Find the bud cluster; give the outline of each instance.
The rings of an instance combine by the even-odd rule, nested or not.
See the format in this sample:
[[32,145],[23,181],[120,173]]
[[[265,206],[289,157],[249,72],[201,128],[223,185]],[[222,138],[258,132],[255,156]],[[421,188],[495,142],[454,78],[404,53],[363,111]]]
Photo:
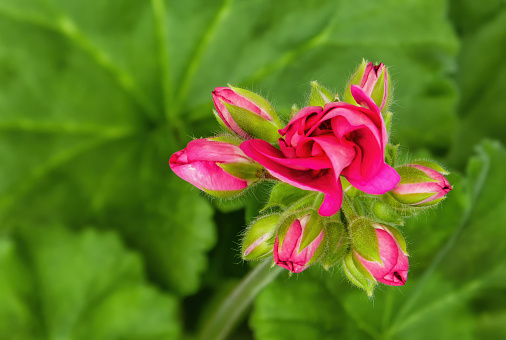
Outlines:
[[274,187],[267,207],[262,210],[269,212],[257,218],[243,233],[241,255],[244,260],[271,259],[273,263],[293,273],[300,273],[318,262],[327,270],[339,265],[351,283],[363,289],[370,295],[378,283],[396,286],[404,285],[407,279],[409,264],[405,240],[399,228],[403,226],[405,218],[435,206],[443,200],[451,189],[446,170],[435,163],[427,160],[398,164],[397,146],[388,142],[392,114],[389,109],[392,94],[390,75],[385,65],[364,61],[348,82],[341,102],[340,96],[315,81],[311,82],[311,90],[306,107],[300,108],[293,106],[291,119],[287,125],[282,122],[271,104],[258,94],[232,86],[216,88],[212,93],[215,108],[214,115],[226,133],[216,137],[192,140],[186,148],[173,154],[169,161],[171,169],[180,177],[210,195],[222,198],[236,197],[263,179],[280,181]]

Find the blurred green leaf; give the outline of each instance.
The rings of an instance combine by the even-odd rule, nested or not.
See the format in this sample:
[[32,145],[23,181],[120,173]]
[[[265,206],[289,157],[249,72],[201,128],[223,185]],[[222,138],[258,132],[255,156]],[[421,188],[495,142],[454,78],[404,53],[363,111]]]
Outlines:
[[[484,142],[478,149],[478,155],[469,162],[466,181],[455,181],[463,187],[442,204],[443,208],[427,218],[422,215],[415,228],[423,228],[428,231],[418,232],[407,223],[411,268],[407,285],[398,288],[383,286],[377,288],[373,301],[367,299],[365,294],[342,284],[344,279],[341,273],[321,273],[318,267],[308,273],[301,274],[297,280],[292,279],[287,283],[285,278],[265,290],[257,299],[252,324],[259,339],[274,339],[273,334],[282,334],[278,339],[306,339],[317,332],[321,339],[333,339],[345,336],[347,325],[351,323],[368,334],[365,338],[384,339],[425,339],[429,338],[462,339],[488,338],[483,336],[474,336],[482,330],[487,334],[496,331],[504,333],[504,328],[497,325],[505,313],[503,299],[497,299],[506,293],[506,231],[504,227],[506,220],[506,179],[504,175],[506,164],[506,150],[496,142]],[[292,310],[307,311],[314,305],[320,308],[314,321],[305,323],[303,318],[293,316]],[[308,286],[319,292],[328,291],[316,297],[301,291]],[[300,329],[288,337],[288,329]],[[336,324],[331,330],[328,324]],[[440,230],[447,230],[442,235]],[[284,289],[276,293],[276,289]]]
[[[145,261],[150,279],[177,294],[188,295],[198,291],[201,274],[207,266],[206,253],[215,243],[212,209],[203,195],[169,171],[167,159],[193,137],[207,136],[218,127],[211,113],[211,90],[229,83],[268,94],[271,101],[288,114],[293,103],[304,104],[313,79],[342,91],[351,73],[363,58],[388,64],[395,85],[394,130],[393,139],[408,146],[444,151],[450,146],[454,123],[455,90],[447,74],[453,71],[457,43],[451,27],[445,18],[445,4],[436,0],[422,1],[325,0],[317,2],[305,0],[292,4],[271,0],[167,1],[104,0],[99,2],[79,0],[0,0],[0,174],[0,229],[13,230],[20,226],[31,228],[57,223],[76,229],[92,226],[117,231],[127,245],[140,253]],[[247,220],[254,219],[261,205],[267,202],[267,191],[260,184],[251,198],[244,199]],[[232,211],[241,205],[221,207]]]
[[29,228],[17,229],[13,236],[0,238],[0,300],[0,339],[95,339],[177,339],[180,331],[177,321],[177,301],[171,296],[161,293],[145,282],[142,264],[138,256],[128,252],[112,232],[101,233],[88,229],[76,234],[61,227],[52,226],[43,228]]
[[[373,1],[369,0],[351,1],[299,1],[296,6],[288,6],[283,2],[260,0],[251,2],[223,1],[221,16],[216,16],[218,24],[209,26],[214,30],[205,35],[206,49],[201,55],[200,63],[190,89],[191,101],[184,106],[188,109],[196,108],[210,101],[209,91],[218,84],[231,83],[269,94],[267,98],[287,116],[293,103],[305,105],[310,88],[310,81],[316,80],[342,93],[349,77],[364,58],[374,61],[381,61],[390,67],[394,88],[394,139],[408,146],[424,146],[446,150],[451,143],[456,120],[455,111],[456,97],[453,83],[447,77],[455,69],[454,60],[458,43],[450,25],[447,21],[445,3],[438,1]],[[187,17],[183,16],[173,22],[181,27]],[[204,110],[203,114],[211,120],[208,112]]]
[[95,4],[84,1],[58,1],[41,3],[28,1],[1,1],[0,6],[0,156],[2,177],[0,181],[0,217],[2,228],[14,227],[19,224],[38,225],[40,221],[61,223],[78,228],[90,223],[100,227],[117,229],[129,244],[143,253],[151,276],[164,286],[180,294],[196,292],[199,284],[199,275],[206,267],[205,252],[214,245],[212,211],[205,199],[198,196],[198,192],[172,174],[167,163],[170,156],[182,143],[183,135],[174,133],[177,124],[170,115],[165,118],[165,71],[166,53],[163,49],[167,43],[156,29],[166,13],[159,13],[158,2],[139,2],[107,1]]
[[506,105],[506,98],[503,94],[506,87],[506,67],[504,63],[504,52],[502,47],[506,45],[506,7],[503,0],[490,0],[479,2],[468,0],[451,0],[450,13],[457,31],[461,37],[461,49],[458,59],[460,71],[456,78],[460,92],[459,114],[462,119],[458,128],[456,141],[450,158],[455,166],[463,167],[467,159],[472,153],[473,146],[484,137],[494,138],[506,143],[506,136],[503,128],[506,124],[506,116],[503,109]]

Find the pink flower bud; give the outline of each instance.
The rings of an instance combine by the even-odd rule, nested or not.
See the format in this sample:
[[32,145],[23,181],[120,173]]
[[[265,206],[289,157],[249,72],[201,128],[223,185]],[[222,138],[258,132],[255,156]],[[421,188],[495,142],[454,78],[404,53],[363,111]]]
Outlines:
[[250,138],[255,137],[275,141],[280,137],[277,131],[280,127],[280,123],[274,109],[268,101],[264,98],[255,93],[243,89],[232,87],[218,87],[212,93],[213,97],[213,101],[217,111],[215,114],[218,120],[222,122],[225,127],[243,138]]
[[176,175],[200,189],[212,195],[220,197],[227,197],[234,196],[240,193],[244,190],[251,184],[257,181],[262,176],[262,167],[244,154],[238,146],[231,143],[220,141],[220,138],[213,139],[208,138],[206,139],[199,139],[191,141],[186,148],[173,154],[169,161],[169,165]]
[[294,273],[300,273],[321,257],[325,249],[324,235],[323,224],[321,218],[315,213],[305,215],[299,218],[295,218],[290,224],[285,223],[281,226],[275,241],[274,248],[274,260],[276,264]]
[[[369,261],[361,257],[356,251],[354,254],[375,279],[380,282],[389,285],[397,286],[404,285],[407,279],[409,264],[407,255],[401,246],[405,244],[404,240],[399,232],[392,228],[385,227],[378,224],[374,224],[378,244],[381,263],[374,261]],[[401,238],[398,243],[397,238]],[[392,233],[393,229],[396,233]]]
[[[345,97],[346,101],[351,100],[353,101],[350,91],[350,85],[358,85],[367,95],[371,97],[383,113],[388,108],[390,97],[389,77],[387,69],[382,62],[381,64],[375,65],[371,62],[363,60],[361,64],[354,75],[350,80],[347,88]],[[352,102],[350,103],[354,104],[356,103]]]
[[443,200],[448,192],[452,189],[449,181],[445,178],[444,174],[449,174],[445,170],[436,164],[431,162],[414,162],[416,163],[406,165],[396,168],[397,172],[401,175],[401,180],[397,186],[390,192],[391,196],[401,203],[416,206],[425,206],[434,205]]

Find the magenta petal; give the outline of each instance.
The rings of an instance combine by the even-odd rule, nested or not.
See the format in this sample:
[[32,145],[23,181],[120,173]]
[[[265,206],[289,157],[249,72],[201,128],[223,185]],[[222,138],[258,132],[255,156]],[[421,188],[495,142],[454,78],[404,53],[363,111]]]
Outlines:
[[[283,129],[279,129],[279,133],[284,136],[290,128],[294,125],[298,127],[302,124],[307,116],[313,113],[320,113],[323,109],[322,107],[318,106],[308,106],[310,107],[305,107],[300,110],[290,121],[288,125]],[[299,120],[302,121],[299,123],[295,123]]]
[[205,139],[197,139],[190,142],[186,148],[188,156],[188,162],[199,161],[212,161],[222,163],[248,163],[253,162],[243,152],[239,147],[233,144]]
[[324,155],[315,157],[301,158],[285,158],[282,152],[275,148],[267,142],[262,140],[247,140],[241,144],[241,149],[249,156],[248,152],[252,154],[251,158],[263,165],[269,170],[273,170],[277,172],[281,171],[282,172],[284,168],[294,170],[308,170],[312,169],[316,170],[330,168],[331,164],[328,158]]
[[348,145],[341,144],[336,136],[330,135],[322,135],[324,136],[313,137],[313,140],[320,145],[320,146],[326,154],[332,164],[333,169],[335,174],[340,174],[342,170],[350,164],[355,156],[355,152],[353,148]]
[[325,193],[324,201],[323,202],[319,209],[319,214],[322,216],[331,216],[337,213],[341,207],[343,199],[343,192],[340,178],[337,178],[337,182],[334,190],[330,190]]
[[380,195],[385,193],[391,190],[399,183],[401,178],[394,168],[385,163],[383,163],[376,176],[365,182],[358,181],[350,177],[345,176],[348,181],[356,188],[369,194]]
[[183,165],[176,164],[171,165],[171,169],[181,178],[202,190],[219,191],[234,191],[243,189],[247,187],[247,182],[231,175],[226,172],[214,162],[197,161]]
[[383,278],[378,279],[379,282],[389,285],[396,286],[400,286],[405,284],[407,280],[409,265],[409,261],[407,256],[398,248],[398,257],[397,262],[393,269],[392,269],[390,273]]
[[382,135],[383,147],[385,147],[388,141],[388,137],[385,124],[382,116],[380,110],[373,100],[363,91],[363,89],[355,85],[351,85],[351,91],[352,95],[359,105],[362,105],[372,111],[368,114],[372,121],[376,123],[378,128],[380,129]]
[[303,230],[299,221],[300,220],[296,219],[289,228],[286,235],[282,241],[282,245],[279,253],[279,257],[280,261],[286,261],[290,259],[293,253],[298,251],[298,245],[300,245],[300,241]]
[[397,262],[399,253],[398,246],[396,242],[390,234],[384,230],[376,229],[378,241],[380,257],[382,264],[374,261],[370,261],[366,260],[356,253],[356,255],[362,263],[377,280],[381,279],[390,273],[395,266]]

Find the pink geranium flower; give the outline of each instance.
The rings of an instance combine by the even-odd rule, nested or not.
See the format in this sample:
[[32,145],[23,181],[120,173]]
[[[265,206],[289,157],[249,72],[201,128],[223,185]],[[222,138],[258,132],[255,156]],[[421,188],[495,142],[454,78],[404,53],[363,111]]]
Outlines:
[[343,193],[339,175],[345,177],[355,188],[370,194],[383,194],[395,187],[401,178],[394,169],[384,162],[384,153],[388,138],[384,121],[378,107],[360,87],[352,85],[351,90],[353,97],[360,106],[357,106],[342,102],[329,103],[322,107],[316,106],[303,108],[296,114],[285,128],[279,131],[283,137],[279,139],[279,150],[266,141],[256,139],[244,141],[240,146],[244,153],[264,166],[274,177],[301,189],[321,192],[325,194],[325,198],[318,212],[323,216],[334,215],[341,208]]

